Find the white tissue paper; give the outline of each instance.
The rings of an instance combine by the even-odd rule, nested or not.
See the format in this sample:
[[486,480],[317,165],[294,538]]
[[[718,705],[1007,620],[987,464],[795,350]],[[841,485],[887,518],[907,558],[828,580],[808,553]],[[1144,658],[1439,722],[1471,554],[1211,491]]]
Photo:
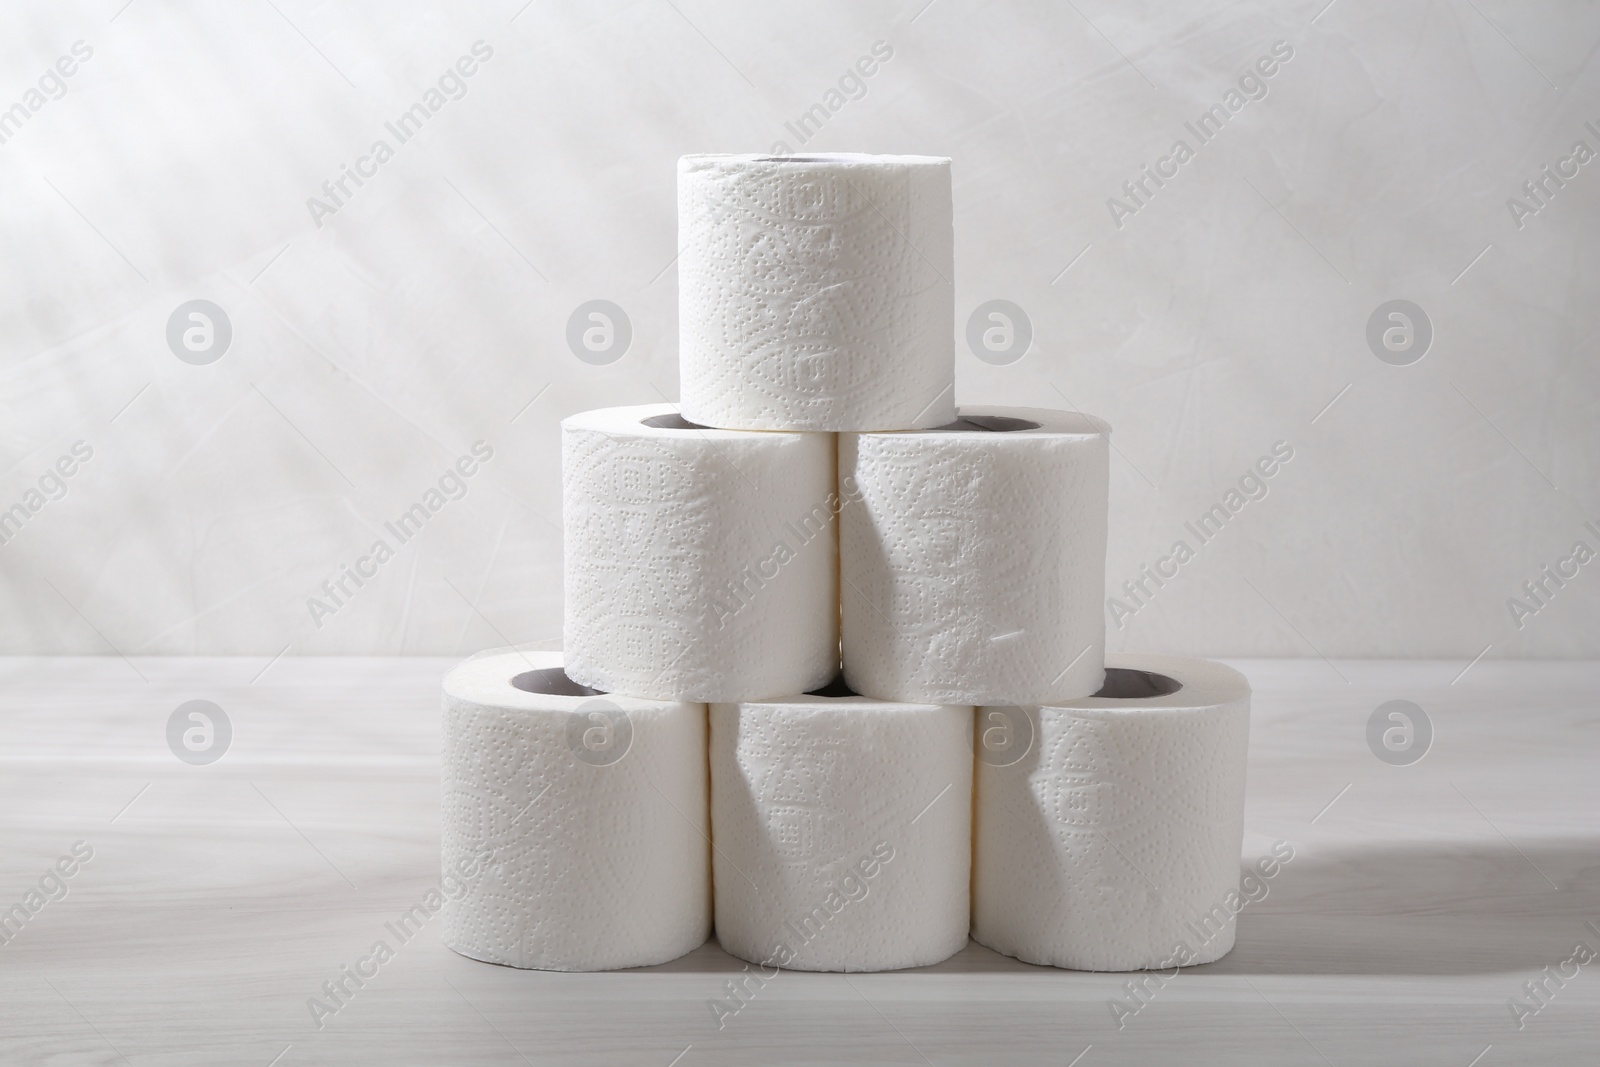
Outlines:
[[969,921],[972,749],[972,708],[886,703],[853,695],[836,683],[826,691],[844,696],[806,695],[757,703],[710,706],[715,927],[724,950],[764,967],[819,971],[875,971],[934,964],[966,945]]
[[762,433],[709,429],[689,424],[668,404],[587,411],[562,421],[566,670],[574,681],[606,691],[647,698],[732,701],[785,695],[822,685],[838,671],[838,648],[835,438],[821,433]]
[[678,262],[681,396],[684,415],[697,423],[733,428],[836,431],[915,428],[939,425],[953,419],[953,252],[950,162],[947,158],[837,154],[777,158],[752,155],[692,155],[680,159],[678,188],[680,257]]
[[467,957],[516,967],[566,971],[614,969],[664,963],[704,943],[710,930],[709,840],[705,708],[702,704],[657,702],[595,693],[567,680],[559,653],[504,649],[481,654],[455,667],[444,677],[442,881],[444,944]]
[[957,422],[929,431],[840,435],[841,583],[844,674],[851,689],[880,699],[955,704],[1051,703],[1092,695],[1102,684],[1104,636],[1103,612],[1109,477],[1109,425],[1091,416],[1053,410],[999,407],[963,408]]
[[972,936],[983,945],[1030,963],[1094,971],[1170,968],[1212,962],[1233,948],[1237,912],[1243,907],[1240,885],[1250,688],[1243,675],[1219,663],[1168,656],[1108,655],[1106,693],[1060,707],[978,708]]

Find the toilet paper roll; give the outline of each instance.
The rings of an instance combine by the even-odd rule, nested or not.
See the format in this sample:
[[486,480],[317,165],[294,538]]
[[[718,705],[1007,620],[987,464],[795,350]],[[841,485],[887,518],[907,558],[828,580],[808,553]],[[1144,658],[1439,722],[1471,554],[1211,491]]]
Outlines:
[[552,970],[604,970],[664,963],[702,944],[709,935],[710,905],[705,706],[700,704],[660,702],[605,695],[571,682],[563,672],[561,654],[504,649],[481,654],[455,667],[444,678],[442,863],[443,935],[446,946],[467,957],[516,967]]
[[693,421],[721,427],[834,431],[937,426],[953,418],[953,256],[950,162],[947,158],[839,154],[780,157],[721,155],[688,155],[679,162],[679,319],[682,410]]
[[945,959],[966,945],[969,922],[972,708],[880,702],[857,696],[838,683],[820,693],[758,703],[714,704],[710,709],[715,927],[724,950],[763,966],[816,971],[874,971],[926,965]]
[[1083,414],[1027,408],[963,408],[959,420],[931,431],[840,435],[840,456],[843,659],[845,678],[854,690],[877,698],[951,704],[1052,703],[1091,695],[1102,685],[1104,577],[1108,515],[1109,425]]
[[563,420],[565,635],[566,672],[577,682],[603,690],[647,698],[733,701],[784,695],[823,684],[838,671],[835,449],[832,434],[762,433],[707,429],[687,422],[666,404],[587,411]]
[[1159,969],[1213,962],[1233,947],[1236,915],[1245,902],[1239,892],[1250,690],[1242,674],[1215,662],[1154,655],[1110,655],[1103,692],[1063,707],[979,708],[975,814],[973,939],[1026,962],[1083,970]]

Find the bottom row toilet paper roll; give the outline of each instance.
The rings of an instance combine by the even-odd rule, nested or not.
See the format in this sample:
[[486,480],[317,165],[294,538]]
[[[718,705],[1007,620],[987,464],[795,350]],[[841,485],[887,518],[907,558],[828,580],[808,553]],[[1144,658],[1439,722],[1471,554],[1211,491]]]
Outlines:
[[1242,674],[1215,662],[1153,655],[1109,655],[1106,660],[1106,684],[1098,694],[1060,707],[978,708],[972,937],[985,946],[1030,963],[1096,971],[1164,968],[1213,962],[1233,948],[1238,908],[1250,689]]
[[504,649],[481,654],[453,668],[444,678],[442,883],[444,944],[467,957],[516,967],[571,971],[603,970],[663,963],[697,947],[709,937],[710,907],[705,708],[703,704],[634,699],[598,693],[568,680],[558,653]]
[[726,952],[760,965],[810,971],[875,971],[934,964],[965,947],[969,926],[973,708],[882,702],[855,695],[838,682],[813,694],[756,703],[712,704],[709,711],[716,933]]

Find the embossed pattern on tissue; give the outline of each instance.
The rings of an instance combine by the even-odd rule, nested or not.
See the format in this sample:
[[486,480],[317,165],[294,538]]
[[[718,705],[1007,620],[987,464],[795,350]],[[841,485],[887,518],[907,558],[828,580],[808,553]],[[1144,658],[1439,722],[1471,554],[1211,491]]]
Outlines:
[[680,369],[685,414],[712,424],[753,428],[850,429],[933,425],[953,415],[952,401],[934,404],[950,383],[953,361],[948,169],[879,166],[801,170],[807,165],[702,162],[680,174]]
[[[851,435],[841,443],[842,468],[860,484],[861,504],[843,511],[841,530],[846,675],[856,691],[943,703],[1027,703],[1086,695],[1098,686],[1098,652],[1105,635],[1098,604],[1103,576],[1106,474],[1102,445],[1092,440],[1030,438],[1026,447],[999,450],[981,434],[941,437],[910,435]],[[1067,674],[1086,644],[1092,650]]]
[[[820,707],[791,703],[716,704],[710,711],[714,857],[719,933],[729,950],[755,961],[770,960],[778,944],[792,949],[798,969],[857,970],[930,963],[947,956],[964,942],[968,922],[967,865],[951,861],[970,847],[970,808],[963,804],[929,805],[942,791],[969,796],[971,709],[848,702]],[[842,908],[859,858],[884,841],[892,843],[896,866],[879,879],[871,897]],[[815,906],[825,908],[808,937],[798,935]]]
[[1230,950],[1234,940],[1233,912],[1214,910],[1238,885],[1249,712],[1246,700],[1200,709],[1034,708],[1038,745],[1022,762],[1004,767],[979,766],[974,936],[980,943],[1031,962],[1095,970],[1117,970],[1164,966],[1180,938],[1194,950],[1185,963],[1207,962]]
[[629,760],[600,768],[574,760],[565,741],[566,712],[528,713],[447,701],[444,729],[442,853],[446,858],[491,853],[486,869],[460,901],[445,905],[445,939],[452,947],[473,957],[514,966],[553,969],[599,969],[670,959],[696,944],[708,917],[691,891],[705,853],[704,839],[679,811],[704,811],[704,793],[681,770],[705,735],[693,722],[699,708],[672,705],[651,713],[632,712],[637,736]]
[[666,438],[631,437],[594,428],[568,426],[563,435],[566,621],[566,670],[575,681],[607,691],[659,699],[716,700],[751,693],[795,692],[822,684],[836,671],[835,586],[836,548],[831,536],[797,547],[792,563],[778,571],[748,610],[730,614],[720,603],[728,594],[719,582],[733,564],[765,555],[781,535],[781,524],[827,493],[834,481],[831,443],[817,435],[750,434],[748,440],[709,442],[696,433]]

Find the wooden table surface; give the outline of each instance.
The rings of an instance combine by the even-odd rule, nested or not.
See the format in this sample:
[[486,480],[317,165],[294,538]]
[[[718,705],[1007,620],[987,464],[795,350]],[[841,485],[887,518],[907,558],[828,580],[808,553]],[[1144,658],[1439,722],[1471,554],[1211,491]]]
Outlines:
[[[719,1030],[708,1004],[742,966],[711,943],[666,966],[600,975],[526,972],[468,961],[441,946],[436,917],[318,1028],[307,1002],[388,932],[384,925],[421,900],[438,879],[438,680],[449,661],[425,659],[0,658],[0,909],[11,909],[44,881],[43,905],[0,950],[0,1063],[11,1064],[252,1065],[357,1064],[835,1064],[1424,1064],[1451,1067],[1600,1063],[1600,962],[1567,964],[1579,942],[1600,953],[1600,663],[1457,662],[1237,661],[1255,687],[1245,842],[1247,859],[1287,840],[1295,855],[1240,917],[1238,947],[1219,963],[1180,972],[1119,1021],[1109,1006],[1130,976],[1066,972],[1020,964],[972,944],[947,963],[914,971],[848,976],[783,972]],[[1380,762],[1365,739],[1369,715],[1389,699],[1414,700],[1433,722],[1431,751],[1407,767]],[[225,756],[204,767],[181,762],[167,746],[168,716],[188,699],[210,699],[225,710],[234,732]],[[1536,1002],[1523,986],[1543,973],[1547,993]],[[63,856],[72,877],[49,877]]]

